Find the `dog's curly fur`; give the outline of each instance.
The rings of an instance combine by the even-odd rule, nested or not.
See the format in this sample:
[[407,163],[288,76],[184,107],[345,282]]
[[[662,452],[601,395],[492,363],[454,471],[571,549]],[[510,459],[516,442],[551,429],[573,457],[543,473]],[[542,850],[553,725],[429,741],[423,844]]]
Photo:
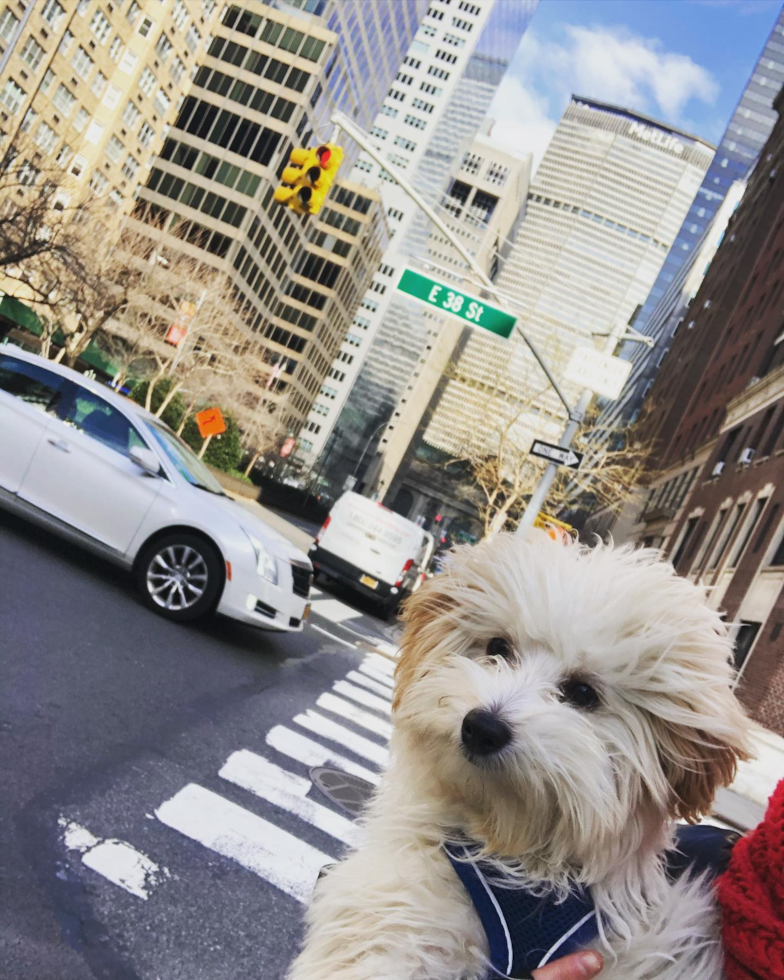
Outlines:
[[[680,577],[651,550],[555,544],[541,531],[522,538],[502,536],[472,548],[458,549],[442,573],[423,586],[408,602],[396,686],[390,766],[361,826],[362,844],[319,883],[309,914],[305,947],[291,968],[290,980],[476,980],[488,976],[486,940],[481,925],[443,850],[443,842],[458,830],[474,838],[507,879],[559,894],[576,881],[590,886],[604,926],[598,943],[607,961],[605,980],[718,980],[722,975],[717,916],[710,884],[688,877],[670,885],[661,862],[677,818],[693,821],[709,810],[716,788],[732,781],[738,761],[748,757],[751,725],[731,692],[731,644],[719,615],[708,607],[701,589]],[[469,760],[460,741],[463,717],[475,707],[491,710],[511,727],[512,741],[489,761]],[[563,699],[560,686],[571,679],[589,683],[599,695],[599,706],[587,712]],[[486,644],[496,636],[509,641],[511,656],[489,656]]]

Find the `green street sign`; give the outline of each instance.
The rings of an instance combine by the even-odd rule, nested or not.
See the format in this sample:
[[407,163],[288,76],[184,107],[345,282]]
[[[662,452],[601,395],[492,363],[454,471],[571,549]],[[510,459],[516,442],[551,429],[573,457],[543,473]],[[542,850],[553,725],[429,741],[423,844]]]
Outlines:
[[405,269],[396,288],[420,301],[470,325],[480,327],[504,338],[509,338],[517,320],[515,316],[489,304],[484,300],[455,288],[451,285],[437,281],[410,269]]

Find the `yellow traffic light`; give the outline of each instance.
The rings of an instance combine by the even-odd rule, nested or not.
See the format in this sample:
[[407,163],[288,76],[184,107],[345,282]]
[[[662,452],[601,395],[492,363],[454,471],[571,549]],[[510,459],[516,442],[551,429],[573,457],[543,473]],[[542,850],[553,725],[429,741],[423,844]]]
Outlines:
[[296,212],[302,214],[316,214],[320,210],[338,171],[343,158],[343,149],[333,144],[323,144],[313,149],[295,148],[290,152],[289,164],[283,171],[281,176],[282,184],[274,193],[274,200],[291,208]]

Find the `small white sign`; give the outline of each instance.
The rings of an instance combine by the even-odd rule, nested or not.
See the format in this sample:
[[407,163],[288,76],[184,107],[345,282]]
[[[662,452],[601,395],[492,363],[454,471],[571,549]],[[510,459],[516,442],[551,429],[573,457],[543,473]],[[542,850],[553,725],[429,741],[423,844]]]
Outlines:
[[579,346],[573,350],[565,372],[566,379],[587,388],[600,395],[614,400],[619,397],[632,368],[632,363],[603,353],[591,347]]

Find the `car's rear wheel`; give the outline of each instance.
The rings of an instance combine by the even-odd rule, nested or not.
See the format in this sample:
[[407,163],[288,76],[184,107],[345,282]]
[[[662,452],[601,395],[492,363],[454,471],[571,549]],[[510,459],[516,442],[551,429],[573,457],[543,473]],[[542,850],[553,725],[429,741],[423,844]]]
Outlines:
[[139,556],[135,568],[137,584],[147,605],[153,610],[171,620],[182,622],[197,620],[213,609],[223,582],[223,563],[216,548],[201,537],[185,533],[174,532],[149,543]]

